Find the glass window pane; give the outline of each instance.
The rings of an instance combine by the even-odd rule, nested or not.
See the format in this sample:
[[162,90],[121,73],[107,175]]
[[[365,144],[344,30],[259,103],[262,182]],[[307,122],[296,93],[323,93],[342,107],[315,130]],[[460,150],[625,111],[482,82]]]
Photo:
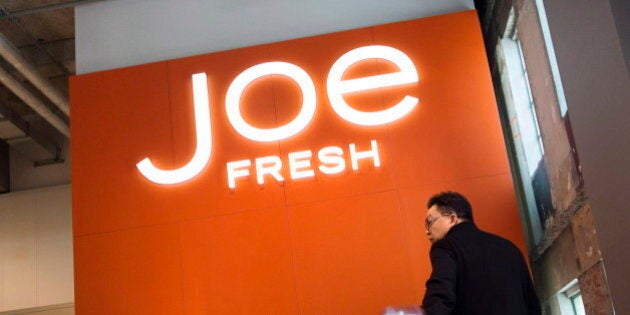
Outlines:
[[581,293],[579,293],[571,297],[571,299],[573,306],[574,311],[576,315],[585,315],[585,310],[582,298]]

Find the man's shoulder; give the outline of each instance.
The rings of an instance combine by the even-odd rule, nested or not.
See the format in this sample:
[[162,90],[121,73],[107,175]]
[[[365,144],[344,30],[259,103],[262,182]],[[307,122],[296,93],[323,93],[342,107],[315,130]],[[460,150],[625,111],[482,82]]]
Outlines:
[[451,242],[447,237],[445,237],[431,244],[430,250],[439,249],[449,249],[452,247]]
[[458,248],[472,246],[479,246],[488,247],[515,252],[521,252],[514,243],[507,239],[498,235],[480,229],[472,222],[464,222],[457,225],[443,238],[432,244],[431,250],[436,249],[454,250]]
[[493,241],[498,243],[516,247],[513,243],[513,242],[503,237],[496,234],[481,230],[479,230],[483,235],[486,238]]
[[520,256],[522,255],[520,249],[511,241],[505,238],[495,234],[484,231],[479,231],[483,234],[484,242],[491,244],[496,248],[500,248],[506,251],[512,252],[514,254]]
[[462,224],[462,227],[454,231],[456,233],[449,233],[444,239],[447,243],[451,243],[455,242],[460,243],[483,243],[487,245],[493,245],[496,247],[510,248],[508,249],[519,251],[517,246],[509,240],[496,234],[480,229],[473,223],[467,223]]
[[452,240],[447,237],[445,237],[431,244],[430,251],[430,253],[437,252],[449,252],[453,250],[454,249],[453,240]]

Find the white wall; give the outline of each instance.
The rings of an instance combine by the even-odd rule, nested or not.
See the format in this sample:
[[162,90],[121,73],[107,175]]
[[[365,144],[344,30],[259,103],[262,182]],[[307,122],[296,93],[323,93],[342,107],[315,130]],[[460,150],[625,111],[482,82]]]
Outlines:
[[70,303],[74,301],[72,245],[71,200],[70,185],[65,185],[41,189],[0,195],[0,311],[4,311]]
[[14,311],[0,312],[0,315],[61,315],[75,315],[75,309],[74,304],[61,304],[63,305],[58,305],[43,307],[33,308],[20,310],[18,311]]
[[242,47],[393,22],[472,9],[474,8],[473,0],[310,0],[268,0],[262,1],[240,0],[111,0],[78,6],[75,10],[77,74],[85,73]]

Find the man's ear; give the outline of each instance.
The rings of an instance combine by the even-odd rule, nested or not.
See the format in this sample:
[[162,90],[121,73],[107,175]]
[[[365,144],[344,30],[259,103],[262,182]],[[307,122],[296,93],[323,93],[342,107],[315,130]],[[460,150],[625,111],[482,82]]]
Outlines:
[[460,218],[456,215],[458,214],[453,213],[451,217],[452,222],[455,224],[457,224],[461,222]]

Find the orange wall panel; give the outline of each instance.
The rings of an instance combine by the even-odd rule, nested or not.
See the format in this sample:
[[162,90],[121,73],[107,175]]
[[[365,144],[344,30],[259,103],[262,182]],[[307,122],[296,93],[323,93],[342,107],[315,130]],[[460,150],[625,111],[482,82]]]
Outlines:
[[[524,249],[508,163],[476,12],[471,11],[311,37],[76,76],[71,79],[73,208],[75,252],[76,309],[78,314],[336,314],[375,314],[388,305],[419,304],[430,269],[428,255],[429,243],[424,233],[425,202],[430,195],[446,189],[459,191],[470,197],[479,227],[508,238]],[[242,137],[229,122],[225,105],[227,90],[234,79],[247,68],[270,61],[290,62],[302,68],[314,83],[317,101],[313,119],[300,133],[278,142],[257,142]],[[343,95],[346,102],[359,111],[386,110],[407,95],[421,99],[419,104],[405,116],[391,123],[368,127],[351,124],[337,114],[330,104],[326,82],[331,65],[349,50],[368,45],[386,45],[401,50],[412,60],[419,76],[419,82]],[[302,95],[295,81],[275,74],[255,81],[245,89],[240,106],[243,119],[260,129],[287,125],[301,110]],[[212,149],[208,165],[191,180],[169,186],[152,183],[139,172],[135,164],[147,156],[160,168],[173,169],[188,163],[197,148],[191,75],[204,72],[208,79]],[[340,174],[326,175],[318,170],[317,151],[326,146],[340,146],[347,167]],[[399,71],[392,63],[371,58],[349,68],[343,80]],[[311,149],[314,178],[291,179],[288,154]],[[255,159],[271,155],[281,157],[283,183],[267,174],[263,186],[256,183]],[[359,161],[359,170],[352,170],[349,145],[355,143],[359,152],[369,150],[371,140],[377,140],[380,168],[370,159]],[[236,189],[228,189],[226,163],[246,159],[251,160],[250,175],[236,180]]]
[[399,201],[395,191],[389,191],[290,207],[289,214],[294,245],[296,282],[300,300],[300,308],[303,314],[366,314],[375,313],[385,305],[399,305],[403,302],[418,301],[418,288],[414,287],[401,219]]
[[77,314],[183,314],[183,285],[181,279],[181,266],[179,232],[177,224],[169,224],[85,236],[75,239],[75,298]]
[[247,211],[231,215],[216,216],[211,218],[180,223],[182,248],[182,277],[184,292],[186,314],[296,314],[298,309],[297,304],[294,272],[288,221],[285,208]]

